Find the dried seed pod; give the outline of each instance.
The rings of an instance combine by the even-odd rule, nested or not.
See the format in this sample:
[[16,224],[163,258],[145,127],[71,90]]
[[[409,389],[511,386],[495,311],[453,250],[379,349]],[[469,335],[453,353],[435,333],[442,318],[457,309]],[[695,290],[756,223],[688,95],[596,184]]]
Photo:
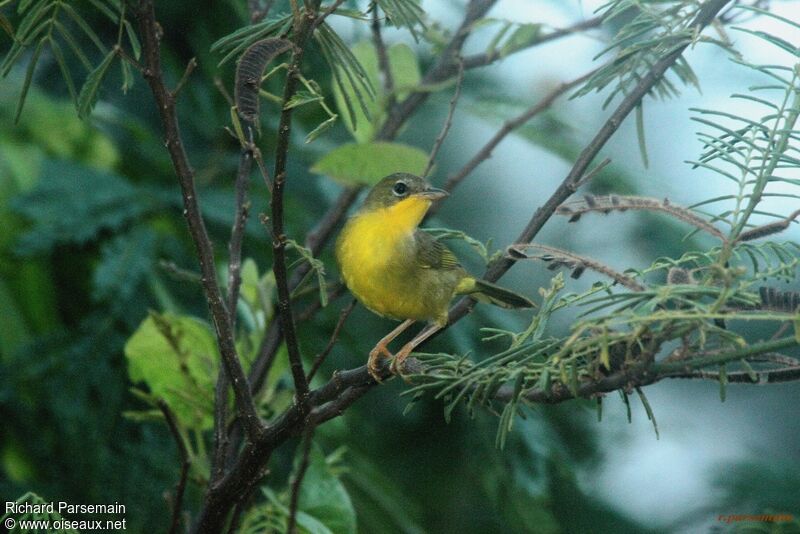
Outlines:
[[274,38],[269,38],[255,42],[242,54],[237,65],[235,81],[235,101],[239,116],[246,121],[253,123],[258,123],[260,105],[259,93],[261,81],[267,65],[278,55],[291,49],[293,45],[290,41]]
[[691,272],[690,271],[680,267],[671,267],[667,274],[667,283],[671,285],[692,285],[697,284]]

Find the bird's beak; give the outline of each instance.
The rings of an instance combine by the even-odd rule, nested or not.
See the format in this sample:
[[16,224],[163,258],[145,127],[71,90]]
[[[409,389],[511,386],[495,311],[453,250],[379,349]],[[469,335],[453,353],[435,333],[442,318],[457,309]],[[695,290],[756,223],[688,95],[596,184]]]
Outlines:
[[446,190],[438,188],[432,187],[428,187],[417,195],[423,197],[432,201],[438,200],[449,196],[449,194]]

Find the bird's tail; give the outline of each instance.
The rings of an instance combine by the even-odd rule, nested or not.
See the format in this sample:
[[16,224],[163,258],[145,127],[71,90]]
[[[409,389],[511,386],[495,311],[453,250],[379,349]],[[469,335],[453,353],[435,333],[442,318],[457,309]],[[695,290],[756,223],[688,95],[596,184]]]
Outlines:
[[531,308],[537,306],[530,300],[514,292],[486,281],[469,277],[465,277],[459,284],[456,290],[457,293],[468,295],[480,302],[486,302],[506,309],[521,308]]

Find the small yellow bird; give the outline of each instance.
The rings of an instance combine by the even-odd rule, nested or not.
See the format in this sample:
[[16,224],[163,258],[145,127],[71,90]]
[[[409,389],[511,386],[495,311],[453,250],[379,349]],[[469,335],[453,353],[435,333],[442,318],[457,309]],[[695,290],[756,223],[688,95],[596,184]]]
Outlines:
[[395,375],[413,349],[447,324],[449,303],[457,295],[469,295],[479,301],[488,302],[504,308],[529,308],[535,306],[533,302],[508,290],[468,275],[448,248],[418,227],[433,201],[446,197],[448,192],[433,187],[421,177],[405,173],[395,173],[384,178],[372,188],[361,207],[346,223],[336,242],[336,255],[342,276],[348,288],[363,305],[378,315],[403,321],[400,326],[381,339],[369,354],[368,367],[370,374],[379,381],[380,356],[393,357],[387,345],[417,320],[431,323],[400,350],[394,358],[391,369]]

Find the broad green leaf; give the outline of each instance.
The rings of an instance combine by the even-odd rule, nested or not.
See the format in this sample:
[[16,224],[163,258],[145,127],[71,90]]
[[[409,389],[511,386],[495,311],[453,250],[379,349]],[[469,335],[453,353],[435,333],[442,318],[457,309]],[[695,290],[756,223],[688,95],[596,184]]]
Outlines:
[[428,158],[428,154],[417,148],[398,143],[378,142],[360,144],[352,143],[343,145],[330,152],[314,164],[310,171],[319,174],[324,174],[346,185],[358,184],[363,185],[372,185],[376,183],[382,178],[394,172],[405,172],[419,175],[424,171]]
[[207,324],[193,317],[153,313],[144,320],[125,345],[124,350],[128,363],[128,370],[131,382],[145,382],[153,396],[164,399],[184,426],[203,430],[212,428],[213,393],[219,358],[214,335]]
[[[365,143],[373,139],[375,134],[385,118],[383,108],[387,99],[381,78],[376,49],[371,42],[362,41],[352,47],[353,54],[362,66],[376,94],[376,98],[365,102],[372,120],[369,120],[360,107],[352,104],[357,101],[356,92],[345,78],[342,84],[347,94],[343,94],[338,85],[334,84],[333,91],[336,104],[346,126],[358,143]],[[410,47],[404,44],[396,44],[386,49],[396,94],[398,99],[404,99],[412,89],[420,84],[421,76],[416,54]],[[355,117],[355,125],[351,119],[347,104],[349,100]]]
[[[323,525],[333,534],[356,534],[356,517],[351,499],[340,479],[334,474],[320,449],[314,448],[311,453],[310,462],[304,478],[299,497],[299,510],[303,512]],[[307,528],[317,524],[309,521],[302,525]],[[324,530],[308,530],[312,532],[324,532]]]

